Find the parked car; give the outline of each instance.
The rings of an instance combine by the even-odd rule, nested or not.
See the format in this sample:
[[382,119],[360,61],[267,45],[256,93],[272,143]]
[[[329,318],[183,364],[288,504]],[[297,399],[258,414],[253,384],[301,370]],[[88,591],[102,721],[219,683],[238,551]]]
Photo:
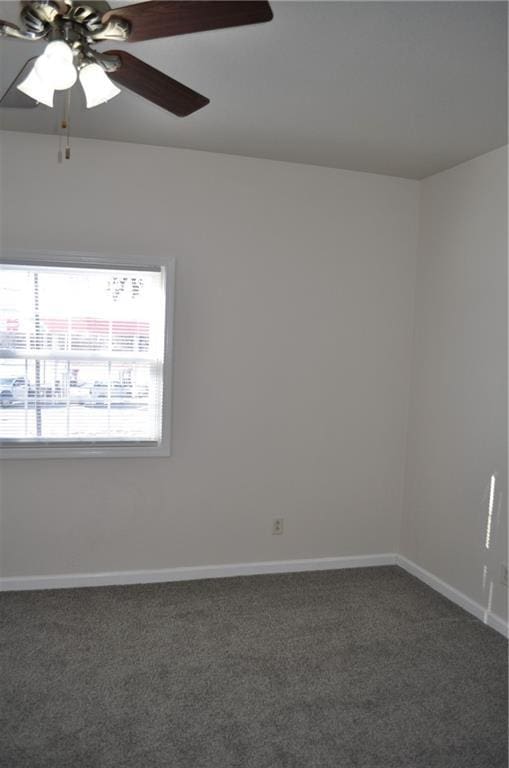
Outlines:
[[108,397],[111,405],[119,405],[128,404],[132,399],[132,388],[128,385],[121,384],[120,382],[110,382],[108,393],[108,382],[95,381],[89,391],[89,398],[86,404],[93,406],[106,406],[108,403]]
[[0,378],[0,407],[6,407],[24,403],[28,400],[33,400],[35,397],[35,390],[25,377]]
[[70,404],[85,405],[89,403],[90,399],[90,383],[83,382],[81,383],[74,384],[69,387],[69,400]]

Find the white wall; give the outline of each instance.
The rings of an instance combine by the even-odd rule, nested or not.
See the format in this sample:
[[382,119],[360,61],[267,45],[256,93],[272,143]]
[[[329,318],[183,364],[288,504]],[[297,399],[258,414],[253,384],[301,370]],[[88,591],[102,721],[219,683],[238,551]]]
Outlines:
[[[2,246],[142,255],[151,259],[168,252],[177,258],[173,455],[169,459],[5,461],[1,469],[0,507],[1,571],[3,576],[119,570],[293,558],[392,552],[397,546],[400,528],[417,232],[418,183],[367,174],[204,153],[75,139],[72,160],[57,164],[57,137],[2,133],[1,138]],[[273,516],[285,516],[285,535],[271,537],[271,520]]]
[[[416,287],[416,311],[407,473],[401,550],[403,554],[487,608],[492,582],[492,610],[506,617],[507,590],[500,585],[500,563],[507,560],[507,154],[505,147],[423,181],[421,185],[420,238]],[[496,476],[492,521],[492,534],[489,549],[485,548],[491,475]]]

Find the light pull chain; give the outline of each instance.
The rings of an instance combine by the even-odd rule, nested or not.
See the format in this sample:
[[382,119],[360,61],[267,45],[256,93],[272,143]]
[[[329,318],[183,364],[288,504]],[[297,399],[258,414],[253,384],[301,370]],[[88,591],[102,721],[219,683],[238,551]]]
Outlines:
[[65,95],[64,108],[64,113],[63,118],[61,122],[61,129],[66,131],[66,140],[65,155],[65,159],[70,159],[71,155],[70,138],[70,105],[71,89],[68,89]]

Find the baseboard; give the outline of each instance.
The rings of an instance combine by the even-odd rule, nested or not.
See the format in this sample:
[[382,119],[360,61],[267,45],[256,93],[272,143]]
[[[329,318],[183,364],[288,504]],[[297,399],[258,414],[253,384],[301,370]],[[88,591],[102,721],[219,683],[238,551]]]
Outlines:
[[480,604],[412,561],[400,555],[396,555],[396,564],[450,600],[506,637],[509,637],[509,629],[508,622],[501,617],[485,608]]
[[355,568],[396,564],[396,553],[357,556],[331,557],[229,564],[189,567],[180,567],[164,569],[108,572],[98,573],[82,573],[10,577],[0,578],[0,591],[13,591],[138,584],[229,577],[247,575]]
[[165,569],[43,575],[0,578],[0,592],[9,591],[54,589],[169,582],[250,575],[371,567],[397,564],[405,570],[503,635],[509,637],[508,622],[498,615],[488,611],[481,605],[415,563],[398,554],[386,553],[369,555],[301,559],[169,568]]

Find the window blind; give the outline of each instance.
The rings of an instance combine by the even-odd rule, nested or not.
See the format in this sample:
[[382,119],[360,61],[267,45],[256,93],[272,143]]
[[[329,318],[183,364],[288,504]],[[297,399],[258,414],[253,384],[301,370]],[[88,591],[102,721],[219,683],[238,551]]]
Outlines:
[[2,445],[51,443],[156,444],[161,441],[165,319],[165,271],[163,267],[144,269],[91,266],[11,263],[0,265],[0,440]]

